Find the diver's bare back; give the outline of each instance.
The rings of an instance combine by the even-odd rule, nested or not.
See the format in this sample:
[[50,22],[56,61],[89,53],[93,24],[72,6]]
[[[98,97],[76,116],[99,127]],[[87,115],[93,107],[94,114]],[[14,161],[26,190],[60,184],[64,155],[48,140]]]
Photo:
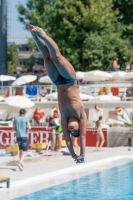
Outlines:
[[57,86],[58,92],[58,97],[59,107],[61,115],[62,118],[67,119],[71,116],[76,117],[79,121],[80,119],[83,115],[85,111],[84,112],[84,107],[80,98],[79,95],[78,91],[77,86],[76,84],[64,84],[66,85],[61,85]]

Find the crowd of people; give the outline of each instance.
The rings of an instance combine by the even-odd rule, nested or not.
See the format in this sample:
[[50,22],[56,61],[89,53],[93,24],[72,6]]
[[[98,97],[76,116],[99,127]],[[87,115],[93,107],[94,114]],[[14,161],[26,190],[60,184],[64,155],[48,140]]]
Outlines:
[[[118,64],[119,58],[115,58],[112,64],[111,71],[115,71],[113,72],[118,71],[122,70],[120,69],[120,65]],[[128,61],[124,63],[125,65],[125,71],[128,72],[133,72],[133,62],[130,62]]]
[[[61,137],[60,137],[62,133],[62,129],[60,123],[59,114],[59,110],[55,107],[53,107],[51,111],[50,115],[47,120],[48,122],[47,130],[49,131],[51,138],[51,150],[54,150],[59,151],[61,146]],[[41,110],[41,108],[36,108],[34,112],[33,113],[32,118],[36,123],[37,126],[41,126],[42,125],[44,121],[44,117],[45,115],[44,111]]]
[[[36,61],[32,68],[32,70],[31,74],[33,74],[39,76],[41,74],[42,76],[46,76],[47,74],[46,68],[41,66],[39,62],[40,61]],[[112,63],[112,68],[111,66],[110,71],[119,71],[121,70],[121,66],[119,64],[119,59],[118,57],[114,59]],[[125,67],[125,71],[128,72],[133,72],[133,61],[131,62],[128,61],[124,63]],[[23,71],[23,72],[27,72],[26,67],[25,69],[24,67],[22,71],[21,67],[17,67],[17,69],[15,73],[19,78],[20,73]],[[84,83],[84,82],[88,84],[91,82],[89,80],[87,81],[82,80],[80,81],[83,85]],[[88,72],[88,70],[85,71]]]

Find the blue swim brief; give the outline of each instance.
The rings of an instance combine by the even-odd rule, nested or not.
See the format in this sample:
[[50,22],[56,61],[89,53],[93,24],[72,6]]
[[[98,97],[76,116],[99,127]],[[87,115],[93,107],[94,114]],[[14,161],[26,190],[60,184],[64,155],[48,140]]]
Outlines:
[[60,75],[59,75],[57,79],[54,83],[55,85],[59,85],[70,84],[74,84],[76,80],[76,78],[67,79],[65,78]]

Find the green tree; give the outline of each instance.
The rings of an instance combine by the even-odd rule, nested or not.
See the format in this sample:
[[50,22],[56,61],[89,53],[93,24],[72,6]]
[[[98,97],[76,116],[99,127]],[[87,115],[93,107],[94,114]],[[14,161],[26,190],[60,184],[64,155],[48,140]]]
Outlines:
[[122,40],[119,32],[117,33],[113,33],[108,30],[106,30],[100,33],[99,35],[97,32],[93,33],[90,33],[84,44],[85,48],[84,53],[84,57],[86,60],[86,64],[91,70],[98,69],[108,70],[109,71],[112,66],[112,63],[115,57],[121,58],[119,62],[121,69],[124,69],[125,68],[124,64],[125,60],[132,61],[133,59],[133,48],[129,40],[128,39]]
[[119,22],[120,21],[124,24],[131,25],[129,24],[133,24],[133,0],[113,0],[114,2],[114,9],[118,9],[119,11],[119,15],[118,13],[119,18]]
[[7,53],[8,67],[8,73],[10,74],[14,72],[15,70],[16,72],[16,67],[18,66],[19,62],[18,58],[18,54],[17,45],[13,42],[14,43],[9,43],[7,46]]
[[[114,10],[113,0],[96,0],[98,1],[90,0],[71,0],[67,1],[63,0],[28,0],[28,1],[25,7],[20,3],[17,7],[19,14],[19,20],[25,25],[25,29],[27,23],[31,23],[38,26],[42,27],[57,43],[63,55],[72,63],[76,70],[94,69],[98,68],[102,69],[106,69],[110,66],[111,68],[111,63],[116,56],[120,58],[121,61],[126,60],[132,59],[132,55],[129,52],[127,46],[129,42],[127,38],[122,38],[125,26],[122,25],[117,19],[119,13],[117,9]],[[110,38],[108,34],[111,34],[112,42]],[[132,46],[130,45],[130,49],[132,53]],[[33,47],[32,39],[30,42]]]
[[122,23],[123,25],[123,37],[125,38],[129,38],[131,41],[133,46],[133,0],[113,0],[114,2],[114,9],[120,10],[119,11],[117,17],[118,21]]

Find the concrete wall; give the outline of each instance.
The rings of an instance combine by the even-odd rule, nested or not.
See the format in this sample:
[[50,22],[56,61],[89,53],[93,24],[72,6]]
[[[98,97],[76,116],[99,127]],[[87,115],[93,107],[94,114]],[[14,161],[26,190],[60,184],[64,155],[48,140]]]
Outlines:
[[128,138],[130,138],[130,134],[131,130],[130,128],[122,127],[114,127],[112,128],[108,128],[107,135],[107,146],[110,147],[124,146],[128,146]]

